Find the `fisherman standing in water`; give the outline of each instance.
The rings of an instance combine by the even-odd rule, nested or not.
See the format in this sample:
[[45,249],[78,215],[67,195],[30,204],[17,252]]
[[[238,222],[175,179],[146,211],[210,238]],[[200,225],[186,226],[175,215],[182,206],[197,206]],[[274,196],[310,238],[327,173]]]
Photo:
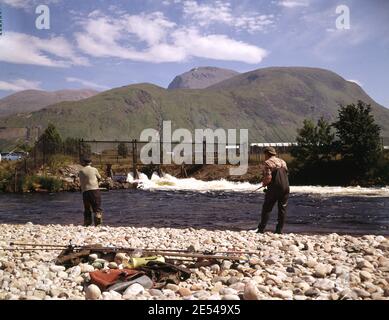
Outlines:
[[290,190],[288,176],[288,169],[285,161],[275,156],[277,155],[275,148],[267,147],[264,149],[265,159],[265,163],[263,173],[262,187],[267,187],[267,189],[261,215],[261,221],[255,232],[260,233],[264,233],[271,212],[276,202],[278,203],[278,223],[275,232],[281,234],[286,218],[286,212]]
[[101,196],[99,186],[99,181],[102,179],[97,169],[91,166],[92,162],[88,159],[84,159],[82,162],[83,168],[79,171],[79,175],[82,193],[83,197],[84,211],[84,226],[90,226],[92,223],[92,211],[94,214],[94,222],[95,226],[102,225],[103,212],[101,208]]

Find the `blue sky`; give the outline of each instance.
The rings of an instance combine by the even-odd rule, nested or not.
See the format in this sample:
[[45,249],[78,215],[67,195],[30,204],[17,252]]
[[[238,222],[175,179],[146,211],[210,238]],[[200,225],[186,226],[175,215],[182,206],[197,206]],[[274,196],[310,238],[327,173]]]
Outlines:
[[[348,80],[356,81],[380,104],[389,108],[389,1],[385,0],[228,0],[211,1],[191,0],[77,0],[0,0],[3,24],[3,33],[0,37],[0,98],[24,89],[55,90],[69,88],[91,88],[102,90],[140,82],[149,82],[166,87],[175,76],[197,66],[214,66],[228,68],[243,72],[270,66],[308,66],[325,68],[336,72]],[[50,10],[50,30],[38,30],[35,25],[36,17],[35,8],[41,4],[47,4]],[[342,30],[336,28],[336,8],[340,5],[346,5],[350,11],[350,29]]]

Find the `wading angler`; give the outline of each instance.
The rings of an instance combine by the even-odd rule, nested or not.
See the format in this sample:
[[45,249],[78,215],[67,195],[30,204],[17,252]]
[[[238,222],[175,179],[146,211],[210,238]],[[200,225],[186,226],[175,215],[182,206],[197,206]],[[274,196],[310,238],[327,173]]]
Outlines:
[[[141,141],[147,141],[146,145],[141,149],[140,157],[142,164],[176,164],[180,165],[185,164],[227,164],[236,165],[230,169],[230,175],[242,175],[246,173],[248,168],[248,129],[240,129],[238,138],[237,129],[230,129],[226,130],[222,129],[195,129],[194,134],[194,140],[191,132],[187,129],[180,128],[172,131],[171,121],[163,121],[162,136],[159,131],[150,128],[142,131],[140,138]],[[218,156],[215,160],[215,152]],[[239,144],[237,143],[239,137]]]

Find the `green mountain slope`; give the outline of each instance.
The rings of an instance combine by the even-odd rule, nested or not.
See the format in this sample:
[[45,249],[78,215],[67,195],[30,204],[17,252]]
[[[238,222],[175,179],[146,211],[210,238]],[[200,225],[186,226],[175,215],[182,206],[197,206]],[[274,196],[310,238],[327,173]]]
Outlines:
[[37,111],[47,106],[64,101],[76,101],[96,95],[98,91],[87,89],[80,89],[78,90],[63,90],[51,92],[38,90],[26,90],[15,93],[0,100],[0,117],[8,116],[14,114],[22,112],[32,112]]
[[32,113],[15,115],[5,118],[0,118],[0,127],[23,127],[40,125],[44,127],[50,122],[54,123],[64,136],[80,137],[99,140],[139,138],[141,131],[146,128],[159,129],[163,120],[172,120],[173,128],[185,128],[192,130],[199,128],[249,129],[250,142],[271,142],[294,141],[296,129],[302,125],[303,119],[324,116],[330,120],[335,119],[339,103],[345,104],[355,102],[359,99],[372,104],[377,121],[383,127],[383,135],[389,136],[389,110],[377,104],[355,83],[349,82],[332,72],[320,69],[308,68],[267,68],[239,75],[206,89],[183,89],[169,90],[150,84],[138,84],[110,90],[84,100],[75,102],[63,102]]

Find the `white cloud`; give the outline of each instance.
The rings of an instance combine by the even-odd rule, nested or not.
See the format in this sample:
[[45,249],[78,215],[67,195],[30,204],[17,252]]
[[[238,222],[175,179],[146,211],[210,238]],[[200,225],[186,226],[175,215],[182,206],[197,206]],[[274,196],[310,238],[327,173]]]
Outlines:
[[279,5],[287,8],[304,7],[310,6],[309,5],[309,0],[283,0],[279,2]]
[[64,37],[53,37],[44,39],[22,33],[12,32],[8,32],[0,37],[0,61],[18,64],[28,64],[53,67],[67,67],[71,65],[88,65],[88,59],[78,56],[74,51],[70,43]]
[[86,87],[91,88],[103,89],[104,90],[109,89],[109,87],[107,86],[102,85],[86,80],[78,78],[72,77],[67,77],[66,80],[68,82],[72,82],[79,83]]
[[173,35],[175,44],[176,46],[184,49],[189,54],[196,57],[220,60],[233,61],[240,61],[255,64],[260,63],[264,57],[268,55],[267,51],[261,48],[239,41],[234,40],[229,38],[225,35],[200,35],[199,31],[195,29],[185,29],[176,31]]
[[131,60],[157,63],[164,62],[179,62],[187,60],[193,57],[206,58],[219,60],[238,61],[249,63],[259,63],[268,54],[264,49],[239,41],[232,39],[225,35],[215,34],[201,34],[199,30],[192,28],[179,27],[168,19],[160,11],[148,14],[132,15],[123,15],[115,18],[101,15],[100,17],[87,18],[82,23],[84,30],[75,34],[76,40],[80,49],[85,53],[95,57],[113,57]]
[[33,89],[37,90],[40,89],[40,82],[36,81],[31,81],[23,79],[16,79],[18,80],[8,81],[0,81],[0,90],[5,91],[20,91],[24,90]]
[[266,15],[255,12],[248,14],[247,13],[239,15],[234,14],[231,4],[230,2],[216,1],[214,3],[200,4],[196,1],[192,0],[183,1],[183,6],[184,16],[193,20],[201,26],[208,26],[215,23],[224,24],[235,28],[239,30],[245,30],[251,33],[264,30],[268,26],[273,24],[274,15]]
[[46,0],[42,2],[42,0],[0,0],[0,3],[3,3],[9,6],[11,6],[17,8],[21,8],[25,9],[29,8],[33,6],[36,6],[40,4],[46,4],[47,5],[52,3],[56,3],[60,1],[61,0]]

